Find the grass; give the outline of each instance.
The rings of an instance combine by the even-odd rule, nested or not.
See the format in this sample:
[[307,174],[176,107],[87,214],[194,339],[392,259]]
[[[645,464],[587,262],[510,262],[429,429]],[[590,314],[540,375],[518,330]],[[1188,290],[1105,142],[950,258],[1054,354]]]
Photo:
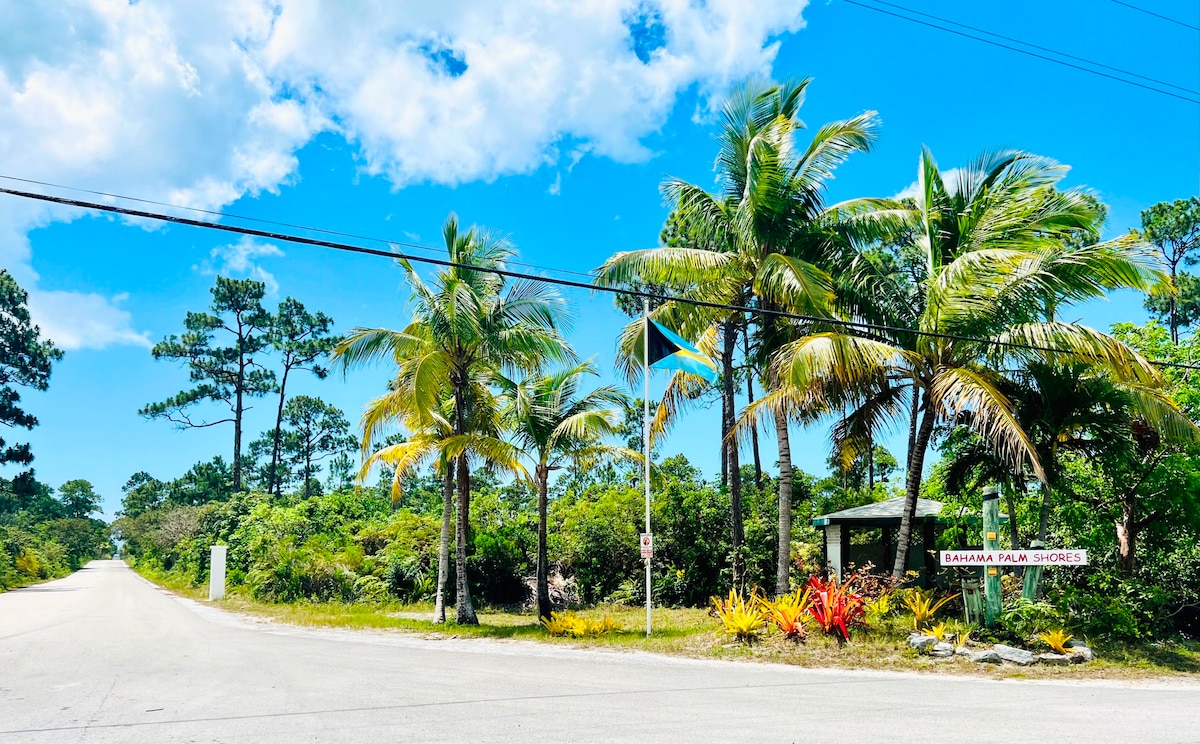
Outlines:
[[[856,631],[849,643],[840,644],[810,627],[807,643],[794,643],[773,632],[752,645],[732,642],[716,633],[720,623],[703,609],[653,609],[653,636],[645,637],[645,609],[611,604],[577,612],[596,621],[608,614],[622,630],[595,639],[551,638],[530,613],[479,610],[479,626],[432,623],[432,604],[380,605],[303,602],[291,604],[264,603],[236,590],[216,604],[223,609],[277,622],[309,627],[407,632],[430,638],[476,638],[556,644],[564,647],[647,652],[695,658],[791,664],[811,668],[836,668],[960,674],[994,678],[1155,680],[1164,678],[1200,680],[1200,642],[1172,641],[1142,644],[1096,644],[1097,661],[1083,665],[1056,667],[977,664],[961,659],[938,660],[920,656],[908,648],[906,640],[912,622],[909,616],[897,615],[886,618],[874,629]],[[153,582],[189,598],[206,600],[207,591],[173,575],[137,567],[139,573]]]

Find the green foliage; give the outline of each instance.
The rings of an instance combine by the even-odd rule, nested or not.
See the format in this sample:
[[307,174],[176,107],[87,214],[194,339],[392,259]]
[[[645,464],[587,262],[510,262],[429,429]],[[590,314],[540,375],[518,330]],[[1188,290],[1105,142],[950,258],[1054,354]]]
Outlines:
[[[205,427],[220,423],[232,423],[234,431],[232,474],[234,491],[241,489],[242,445],[241,440],[244,411],[248,399],[265,395],[275,389],[275,375],[253,357],[269,348],[271,316],[261,305],[266,290],[263,282],[218,277],[211,291],[212,301],[208,312],[188,312],[184,320],[185,331],[181,336],[171,335],[156,344],[152,351],[154,359],[177,361],[186,364],[193,387],[156,403],[147,404],[139,412],[148,418],[163,418],[182,428]],[[202,403],[214,403],[230,409],[227,417],[201,421],[193,418],[192,409]],[[218,345],[218,338],[226,340],[227,346]]]
[[[0,425],[32,429],[38,422],[36,418],[19,407],[20,395],[16,387],[25,387],[41,391],[47,390],[53,363],[61,359],[63,354],[49,339],[42,339],[40,329],[32,323],[28,309],[28,293],[17,284],[7,269],[0,268],[0,347],[3,351],[0,355]],[[28,466],[34,458],[27,443],[10,444],[0,437],[0,465],[11,463]],[[19,492],[30,485],[33,477],[32,471],[26,471],[13,480]]]
[[1041,628],[1066,625],[1088,637],[1127,641],[1159,637],[1170,631],[1171,598],[1162,588],[1135,578],[1124,578],[1101,568],[1090,572],[1075,583],[1055,587],[1048,592],[1061,617],[1069,622],[1061,623],[1044,622]]
[[71,519],[86,519],[101,509],[101,497],[95,492],[91,483],[87,480],[75,479],[64,483],[59,489],[59,499],[62,504],[64,517]]
[[1049,628],[1060,627],[1066,623],[1070,615],[1064,615],[1060,608],[1048,602],[1034,602],[1021,597],[1017,597],[1003,608],[999,620],[1001,626],[1023,642],[1027,642],[1036,637],[1038,633]]

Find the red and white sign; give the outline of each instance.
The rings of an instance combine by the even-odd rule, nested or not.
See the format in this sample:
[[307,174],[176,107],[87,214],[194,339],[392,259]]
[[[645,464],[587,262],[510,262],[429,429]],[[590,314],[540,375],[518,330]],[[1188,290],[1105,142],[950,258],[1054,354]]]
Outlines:
[[1079,549],[1044,549],[1042,550],[1006,550],[984,551],[948,550],[940,551],[941,566],[1076,566],[1088,564],[1087,551]]
[[646,559],[652,558],[653,554],[653,535],[649,533],[642,533],[640,536],[640,548],[641,558]]

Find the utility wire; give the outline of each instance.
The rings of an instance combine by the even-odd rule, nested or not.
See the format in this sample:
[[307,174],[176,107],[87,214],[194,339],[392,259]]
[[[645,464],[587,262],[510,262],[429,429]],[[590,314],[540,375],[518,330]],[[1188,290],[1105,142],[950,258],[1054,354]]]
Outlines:
[[1198,95],[1200,91],[1178,85],[1162,80],[1140,74],[1092,60],[1065,53],[1051,48],[1041,46],[1025,41],[945,18],[912,9],[883,0],[869,0],[873,3],[890,7],[915,15],[939,21],[1025,46],[1084,63],[1175,89],[1187,93]]
[[[611,287],[508,270],[482,267],[424,256],[415,256],[396,251],[387,251],[325,240],[187,218],[177,216],[0,187],[0,193],[45,202],[200,228],[332,249],[347,252],[497,275],[503,277],[639,298],[645,298],[733,312],[774,317],[810,323],[830,325],[861,332],[881,332],[981,344],[1002,348],[1063,354],[1063,349],[1016,342],[1008,342],[956,334],[919,330],[883,324],[854,321],[748,306],[712,302],[639,290]],[[1147,359],[1158,366],[1190,370],[1200,370],[1200,365]]]
[[[1194,104],[1200,104],[1200,98],[1193,98],[1098,70],[1034,52],[968,33],[887,10],[881,7],[870,5],[854,0],[844,0],[849,4],[911,22],[957,35],[1054,63],[1155,92]],[[1134,75],[1126,71],[1121,70],[1123,74]],[[950,21],[943,22],[954,23]]]
[[1112,0],[1114,3],[1158,18],[1193,30],[1200,31],[1200,26],[1193,25],[1179,20],[1150,10],[1121,0]]
[[[396,246],[435,253],[441,253],[439,249],[429,246],[414,243],[302,225],[176,204],[53,183],[38,180],[0,174],[0,179],[95,195],[110,198],[182,210],[219,217],[277,226],[346,238],[372,241],[391,246]],[[512,260],[509,264],[534,269],[591,278],[592,274],[572,270],[547,268]]]

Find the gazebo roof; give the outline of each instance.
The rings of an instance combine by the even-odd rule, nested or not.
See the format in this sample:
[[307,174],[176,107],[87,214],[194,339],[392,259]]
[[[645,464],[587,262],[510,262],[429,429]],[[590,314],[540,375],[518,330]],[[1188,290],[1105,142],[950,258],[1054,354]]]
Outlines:
[[[875,526],[896,525],[900,523],[904,506],[904,496],[839,511],[815,517],[811,522],[815,526],[846,524],[858,526]],[[942,508],[942,502],[929,499],[918,498],[916,508],[916,519],[921,520],[937,517]]]
[[[819,527],[844,524],[860,527],[872,527],[900,525],[905,498],[900,497],[846,509],[816,517],[812,521],[813,525]],[[916,521],[937,520],[943,506],[942,502],[929,499],[917,498]],[[1008,516],[1000,513],[1000,521],[1006,521]],[[976,521],[978,516],[966,521]]]

